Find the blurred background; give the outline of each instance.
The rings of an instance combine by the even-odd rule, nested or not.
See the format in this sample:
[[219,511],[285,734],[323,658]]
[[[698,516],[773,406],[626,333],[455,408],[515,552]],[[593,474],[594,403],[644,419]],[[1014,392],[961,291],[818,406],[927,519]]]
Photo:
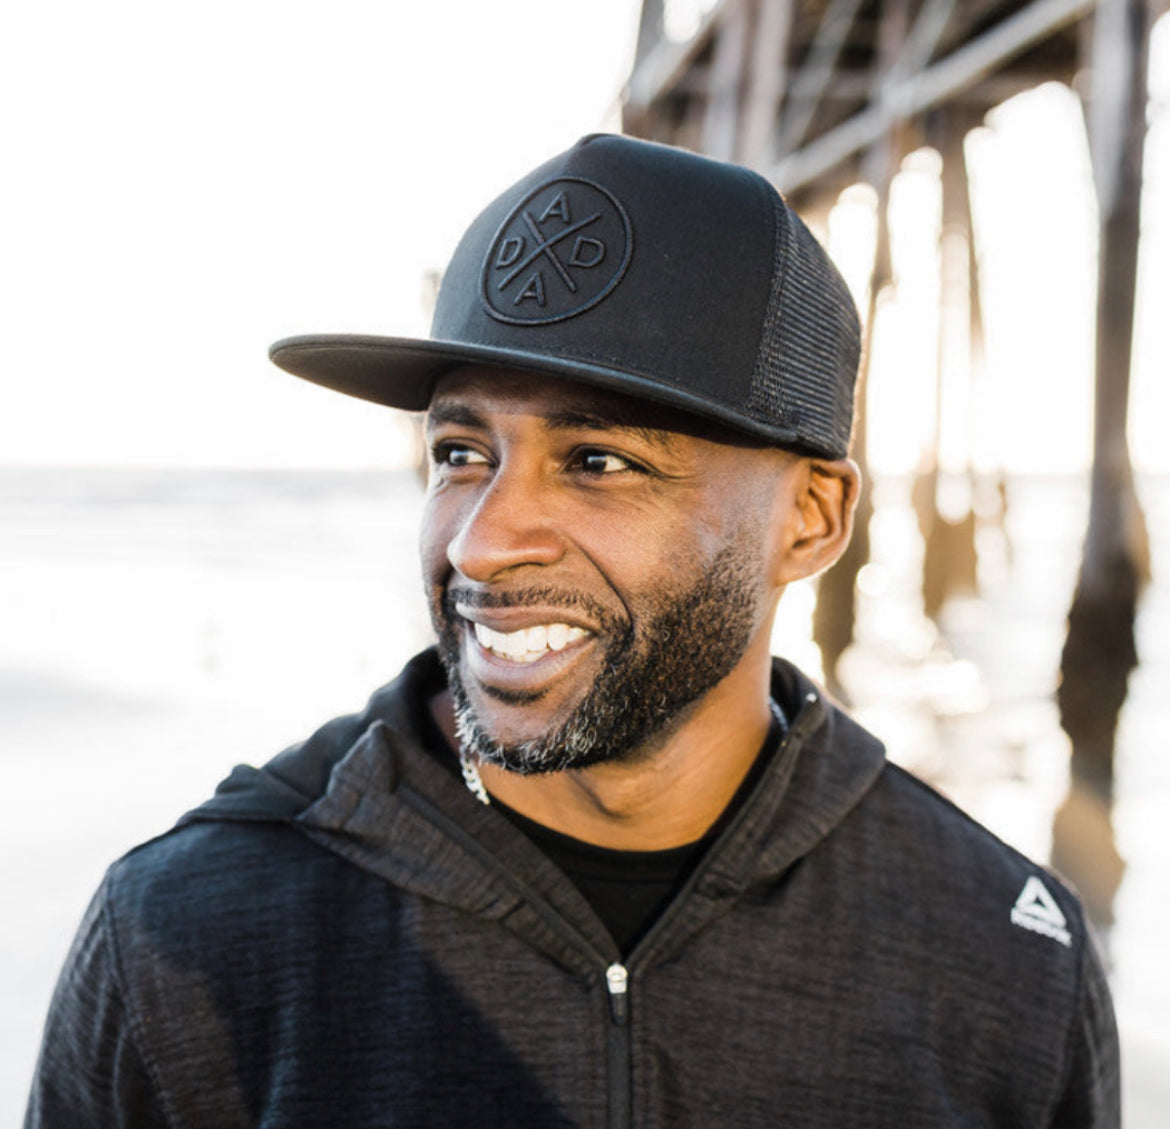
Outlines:
[[410,420],[292,379],[268,365],[265,348],[279,336],[318,331],[424,334],[435,283],[461,231],[482,204],[532,166],[597,128],[633,132],[752,164],[776,181],[826,242],[852,285],[866,320],[866,390],[857,446],[871,486],[856,553],[820,580],[787,593],[774,646],[828,683],[888,744],[890,756],[929,779],[1005,839],[1067,875],[1087,898],[1109,957],[1126,1058],[1127,1125],[1153,1129],[1170,1106],[1170,882],[1170,762],[1161,746],[1170,716],[1170,380],[1170,224],[1170,26],[1161,3],[712,0],[454,0],[171,6],[119,0],[99,6],[49,0],[10,12],[0,50],[5,206],[0,211],[0,286],[5,362],[0,384],[0,764],[6,783],[0,844],[0,1124],[18,1124],[52,985],[84,906],[108,863],[203,799],[236,762],[260,763],[334,714],[352,711],[429,638],[416,575],[415,532],[421,496]]

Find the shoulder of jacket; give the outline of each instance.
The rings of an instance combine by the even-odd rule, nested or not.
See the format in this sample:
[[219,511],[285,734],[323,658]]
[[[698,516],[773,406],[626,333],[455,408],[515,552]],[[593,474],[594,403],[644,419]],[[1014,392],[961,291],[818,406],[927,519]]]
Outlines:
[[884,847],[899,856],[908,880],[932,881],[956,898],[966,898],[972,914],[1000,914],[1016,930],[1032,933],[1068,950],[1091,942],[1087,920],[1080,898],[1064,878],[1012,846],[918,776],[900,766],[888,762],[867,801],[882,817]]
[[110,866],[98,895],[103,911],[121,933],[126,922],[160,921],[178,911],[188,916],[214,904],[235,901],[245,905],[249,896],[256,897],[320,853],[320,848],[284,823],[205,820],[181,824],[130,850]]
[[416,741],[418,704],[443,682],[442,670],[433,648],[414,657],[395,680],[375,692],[362,712],[337,717],[321,726],[306,739],[292,745],[258,768],[245,764],[237,765],[216,789],[214,796],[183,816],[178,826],[203,821],[236,822],[280,822],[294,819],[327,792],[334,771],[372,728],[378,726]]

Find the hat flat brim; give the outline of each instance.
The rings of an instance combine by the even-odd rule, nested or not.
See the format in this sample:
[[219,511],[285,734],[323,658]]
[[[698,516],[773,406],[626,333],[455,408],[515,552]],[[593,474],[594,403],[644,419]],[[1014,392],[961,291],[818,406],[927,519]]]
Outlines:
[[666,405],[706,418],[716,418],[736,429],[783,446],[797,443],[796,431],[746,419],[740,412],[721,409],[707,400],[662,383],[661,379],[574,358],[451,341],[342,334],[327,335],[300,335],[279,340],[269,348],[269,358],[284,371],[328,388],[367,401],[409,411],[426,410],[438,379],[446,372],[461,365],[480,365],[548,374]]

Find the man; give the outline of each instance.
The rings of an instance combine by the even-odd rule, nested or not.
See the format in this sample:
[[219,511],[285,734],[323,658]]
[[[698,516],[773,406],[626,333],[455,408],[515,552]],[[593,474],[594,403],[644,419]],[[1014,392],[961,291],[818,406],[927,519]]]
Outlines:
[[791,666],[768,655],[773,613],[786,585],[835,561],[848,539],[858,474],[847,456],[859,338],[854,304],[823,251],[771,187],[754,173],[659,146],[605,136],[587,138],[504,193],[470,227],[445,277],[430,340],[300,337],[273,346],[275,362],[300,376],[392,406],[426,410],[431,463],[421,560],[437,641],[357,716],[334,721],[260,770],[241,768],[175,829],[114,864],[83,925],[51,1009],[27,1125],[224,1126],[1116,1126],[1118,1053],[1106,985],[1075,896],[882,757],[882,748]]

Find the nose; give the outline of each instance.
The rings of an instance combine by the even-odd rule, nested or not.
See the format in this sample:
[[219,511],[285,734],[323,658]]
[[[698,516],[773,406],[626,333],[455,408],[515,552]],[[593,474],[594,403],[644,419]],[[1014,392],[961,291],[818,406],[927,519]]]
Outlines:
[[552,523],[550,490],[541,486],[539,469],[505,460],[460,517],[458,526],[447,545],[447,556],[452,567],[469,580],[479,583],[490,582],[513,570],[532,565],[547,566],[559,560],[564,553],[564,541]]

